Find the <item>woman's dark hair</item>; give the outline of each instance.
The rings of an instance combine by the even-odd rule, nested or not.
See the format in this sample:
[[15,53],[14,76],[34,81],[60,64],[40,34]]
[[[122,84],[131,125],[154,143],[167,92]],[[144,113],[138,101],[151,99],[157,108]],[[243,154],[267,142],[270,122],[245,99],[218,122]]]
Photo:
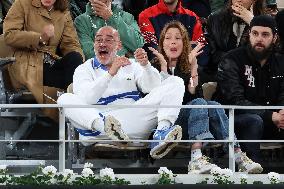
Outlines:
[[68,0],[56,0],[54,4],[54,10],[58,10],[63,12],[64,11],[68,9]]

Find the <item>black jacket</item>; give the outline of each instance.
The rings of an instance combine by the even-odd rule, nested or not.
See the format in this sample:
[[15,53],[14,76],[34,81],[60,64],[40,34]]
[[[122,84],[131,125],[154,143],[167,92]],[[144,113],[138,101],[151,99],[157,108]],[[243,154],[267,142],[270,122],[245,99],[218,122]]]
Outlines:
[[[190,79],[190,73],[186,74],[181,71],[179,67],[180,66],[177,66],[174,71],[174,74],[172,74],[171,70],[169,68],[168,71],[169,75],[174,75],[183,79],[185,87],[185,93],[183,99],[183,103],[181,104],[185,105],[191,101],[197,98],[203,98],[203,93],[202,88],[200,84],[199,83],[197,87],[196,85],[196,89],[195,94],[191,94],[188,89],[188,87]],[[159,62],[157,58],[154,58],[151,62],[154,67],[159,71],[161,71]]]
[[[237,37],[234,35],[233,30],[234,18],[232,14],[229,10],[225,9],[227,10],[222,9],[211,14],[208,19],[207,24],[207,28],[208,36],[207,40],[209,44],[211,57],[209,65],[210,69],[218,71],[217,70],[218,65],[220,62],[222,57],[229,51],[236,48],[237,46]],[[249,29],[248,24],[245,28],[239,44],[238,46],[243,46],[247,44],[248,34]]]
[[[218,84],[217,91],[218,101],[224,104],[231,105],[254,106],[259,106],[257,105],[265,106],[284,105],[284,56],[280,54],[272,54],[267,61],[265,65],[261,67],[260,63],[255,61],[247,47],[242,47],[231,51],[223,58],[219,66],[217,77]],[[272,111],[268,110],[245,110],[243,111],[236,111],[240,113],[255,113],[260,115],[266,121],[272,122]]]

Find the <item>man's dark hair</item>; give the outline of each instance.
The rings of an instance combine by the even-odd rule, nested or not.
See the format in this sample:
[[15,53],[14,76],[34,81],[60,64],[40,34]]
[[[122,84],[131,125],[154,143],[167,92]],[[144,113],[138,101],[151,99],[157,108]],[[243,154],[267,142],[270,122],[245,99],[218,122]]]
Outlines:
[[277,33],[277,25],[275,20],[272,16],[266,15],[258,15],[260,16],[255,16],[250,23],[250,29],[255,26],[270,27],[273,33],[273,34]]

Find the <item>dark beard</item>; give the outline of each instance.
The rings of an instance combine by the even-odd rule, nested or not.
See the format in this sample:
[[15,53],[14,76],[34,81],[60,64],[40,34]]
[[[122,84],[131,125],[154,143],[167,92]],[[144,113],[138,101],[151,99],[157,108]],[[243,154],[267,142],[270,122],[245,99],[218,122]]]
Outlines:
[[251,55],[255,60],[259,62],[263,60],[268,58],[272,53],[274,48],[274,44],[273,43],[268,47],[264,49],[262,50],[264,51],[259,52],[254,49],[251,44],[252,43],[248,43],[248,49]]

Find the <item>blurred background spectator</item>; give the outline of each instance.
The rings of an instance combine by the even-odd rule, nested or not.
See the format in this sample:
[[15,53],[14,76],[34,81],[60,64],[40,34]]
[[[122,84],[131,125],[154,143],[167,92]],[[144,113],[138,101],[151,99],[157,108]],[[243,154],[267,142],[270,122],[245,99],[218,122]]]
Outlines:
[[6,15],[9,9],[14,1],[15,0],[1,0],[0,3],[0,34],[4,33],[3,32],[3,22]]
[[[25,88],[31,91],[38,104],[53,103],[57,98],[57,92],[67,89],[68,85],[73,82],[73,74],[76,67],[83,63],[83,55],[68,7],[68,3],[64,0],[58,0],[54,1],[46,0],[17,0],[12,5],[4,21],[4,35],[5,43],[13,48],[16,62],[8,67],[10,79],[14,88],[17,89]],[[55,120],[57,120],[58,114],[56,109],[44,109],[44,113]]]
[[116,5],[112,4],[112,0],[99,1],[101,0],[90,0],[86,7],[86,12],[77,17],[74,22],[81,45],[86,59],[93,58],[95,56],[94,49],[94,40],[96,32],[102,27],[107,25],[112,27],[118,30],[122,44],[122,49],[118,53],[119,56],[124,55],[128,57],[133,56],[133,52],[138,48],[144,46],[144,39],[141,34],[137,23],[133,16],[129,13],[124,11]]
[[284,8],[283,10],[279,11],[275,18],[277,23],[278,30],[278,34],[280,39],[280,49],[281,53],[283,53],[284,55],[284,24],[283,26],[284,20]]

